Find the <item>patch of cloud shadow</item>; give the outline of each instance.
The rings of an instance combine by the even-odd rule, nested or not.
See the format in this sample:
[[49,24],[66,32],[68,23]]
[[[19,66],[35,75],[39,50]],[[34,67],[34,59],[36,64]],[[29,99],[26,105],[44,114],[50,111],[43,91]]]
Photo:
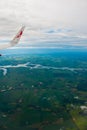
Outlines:
[[55,30],[50,30],[46,32],[52,34],[55,33]]

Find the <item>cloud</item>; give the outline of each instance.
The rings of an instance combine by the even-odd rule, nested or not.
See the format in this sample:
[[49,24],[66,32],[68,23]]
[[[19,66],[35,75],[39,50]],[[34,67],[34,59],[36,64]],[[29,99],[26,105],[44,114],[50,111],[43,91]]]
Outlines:
[[67,46],[71,46],[71,47],[76,43],[78,43],[78,46],[84,46],[84,43],[86,46],[87,34],[87,0],[0,0],[0,45],[2,41],[3,42],[9,42],[14,36],[16,32],[20,27],[22,25],[26,25],[26,29],[22,38],[21,42],[22,44],[17,45],[19,46],[23,46],[25,42],[26,47],[27,46],[40,46],[44,47],[45,46],[62,47],[66,45]]

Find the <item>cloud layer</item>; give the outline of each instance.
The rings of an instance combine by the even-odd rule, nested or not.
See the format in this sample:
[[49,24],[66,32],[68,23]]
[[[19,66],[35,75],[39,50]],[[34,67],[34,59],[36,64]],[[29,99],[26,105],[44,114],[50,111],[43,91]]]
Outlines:
[[5,42],[9,41],[16,32],[20,27],[21,25],[25,25],[26,27],[26,31],[25,29],[24,35],[21,41],[23,43],[18,45],[20,46],[39,47],[47,47],[72,48],[76,48],[87,47],[87,0],[0,0],[0,45],[1,43],[1,42]]

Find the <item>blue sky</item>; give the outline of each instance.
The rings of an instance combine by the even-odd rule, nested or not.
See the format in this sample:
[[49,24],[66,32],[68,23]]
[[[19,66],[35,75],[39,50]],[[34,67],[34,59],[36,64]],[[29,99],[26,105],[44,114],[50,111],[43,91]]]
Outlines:
[[36,47],[61,48],[71,48],[69,49],[76,48],[87,48],[87,0],[0,0],[0,44],[4,44],[5,41],[6,43],[10,41],[17,31],[23,25],[27,26],[26,27],[22,38],[19,45],[16,47]]

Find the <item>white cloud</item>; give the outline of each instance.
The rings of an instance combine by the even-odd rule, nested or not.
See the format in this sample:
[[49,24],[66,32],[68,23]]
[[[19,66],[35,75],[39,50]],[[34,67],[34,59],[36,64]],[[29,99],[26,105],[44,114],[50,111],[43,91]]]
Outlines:
[[[22,25],[26,25],[26,29],[24,33],[24,35],[21,41],[22,43],[26,42],[26,45],[30,46],[30,45],[34,46],[41,45],[42,42],[43,43],[42,46],[46,46],[44,45],[49,44],[56,46],[58,46],[60,42],[61,43],[66,44],[73,45],[73,43],[78,42],[79,47],[80,46],[84,44],[82,43],[86,44],[87,36],[87,0],[0,0],[0,41],[4,39],[8,42],[20,27]],[[18,45],[21,46],[22,44]],[[55,42],[56,44],[56,45],[54,44]],[[52,31],[53,29],[53,33]]]

